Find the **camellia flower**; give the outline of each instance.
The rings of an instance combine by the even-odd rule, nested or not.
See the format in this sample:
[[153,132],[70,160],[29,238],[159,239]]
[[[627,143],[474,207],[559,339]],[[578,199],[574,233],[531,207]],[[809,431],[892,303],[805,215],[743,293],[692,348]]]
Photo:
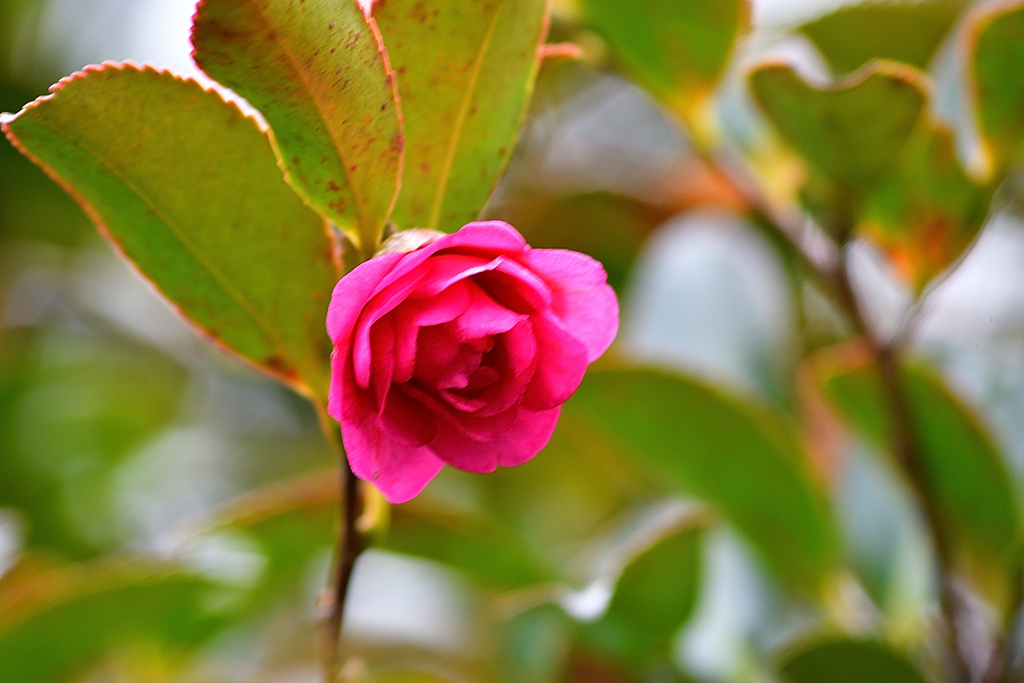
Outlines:
[[549,441],[563,404],[579,386],[587,366],[606,350],[618,330],[618,303],[600,263],[578,252],[530,248],[520,234],[505,222],[475,222],[450,235],[425,231],[400,232],[383,252],[351,271],[335,287],[326,324],[334,347],[328,412],[341,423],[343,440],[354,474],[374,483],[390,502],[405,502],[418,494],[446,463],[469,472],[484,473],[530,461]]

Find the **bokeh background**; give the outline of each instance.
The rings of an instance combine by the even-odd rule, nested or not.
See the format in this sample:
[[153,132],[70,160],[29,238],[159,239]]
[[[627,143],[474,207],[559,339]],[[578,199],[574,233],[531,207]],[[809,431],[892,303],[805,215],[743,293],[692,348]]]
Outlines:
[[[308,682],[316,677],[313,607],[329,566],[332,517],[319,473],[333,464],[309,406],[277,384],[207,346],[99,237],[77,205],[7,143],[0,144],[0,592],[24,577],[68,566],[60,585],[40,587],[62,597],[37,625],[42,634],[60,633],[68,648],[104,652],[75,676],[81,681]],[[680,369],[794,415],[803,409],[794,369],[806,351],[842,338],[842,325],[813,291],[793,293],[773,248],[732,210],[737,200],[698,163],[683,132],[640,89],[606,70],[607,49],[596,34],[567,33],[576,9],[558,1],[551,40],[572,39],[583,48],[583,60],[544,69],[512,164],[486,213],[511,220],[537,246],[578,248],[604,261],[624,307],[615,354]],[[693,501],[650,498],[610,464],[600,468],[583,452],[496,475],[496,494],[543,554],[577,580],[545,590],[496,591],[438,563],[390,550],[370,549],[357,567],[348,613],[348,678],[403,667],[453,681],[633,681],[600,647],[580,647],[567,620],[587,624],[605,609],[631,539],[693,514]],[[991,219],[962,264],[931,295],[911,341],[989,425],[1019,483],[1024,480],[1024,225],[1013,203]],[[132,58],[202,79],[189,56],[190,0],[0,0],[0,111],[15,112],[57,80],[89,63]],[[763,663],[823,618],[820,609],[783,590],[727,525],[714,522],[681,553],[702,567],[685,591],[686,625],[669,624],[676,675],[699,681],[770,681]],[[928,543],[908,497],[864,444],[836,427],[823,434],[843,457],[816,463],[833,496],[857,587],[835,597],[854,623],[878,609],[908,643],[924,631],[933,591]],[[740,145],[754,145],[766,134],[738,75],[753,56],[780,51],[822,72],[821,57],[789,29],[838,5],[832,0],[754,0],[752,35],[743,43],[719,96],[719,116],[728,135]],[[853,275],[878,329],[895,329],[913,301],[911,293],[872,245],[860,244],[853,258]],[[968,113],[958,110],[955,40],[949,39],[932,65],[940,114],[957,127],[962,158],[975,154]],[[241,495],[303,475],[305,493],[293,515],[268,517],[275,491],[234,504]],[[424,498],[469,504],[480,495],[478,478],[446,470]],[[19,665],[0,661],[0,680],[20,681]],[[449,541],[426,528],[416,544]],[[161,564],[171,559],[188,573],[167,575]],[[789,183],[780,165],[772,182]]]

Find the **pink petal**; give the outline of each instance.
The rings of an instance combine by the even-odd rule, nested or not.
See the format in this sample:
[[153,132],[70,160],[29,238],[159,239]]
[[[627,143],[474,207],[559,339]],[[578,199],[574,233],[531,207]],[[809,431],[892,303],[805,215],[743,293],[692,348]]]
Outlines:
[[386,405],[379,413],[376,423],[380,430],[406,445],[419,447],[427,444],[436,436],[436,419],[434,414],[420,402],[410,397],[402,385],[398,385],[389,393]]
[[532,317],[537,345],[537,365],[531,384],[525,391],[522,406],[527,409],[539,411],[551,409],[564,403],[575,391],[582,380],[588,364],[587,349],[551,313]]
[[369,393],[358,388],[347,371],[345,364],[340,367],[341,389],[345,396],[334,406],[342,408],[341,414],[330,413],[341,421],[343,442],[352,471],[360,478],[374,483],[391,503],[405,502],[416,496],[442,468],[444,464],[429,447],[408,445],[378,427],[375,407]]
[[[439,251],[452,248],[470,248],[476,253],[496,255],[500,253],[512,253],[518,256],[529,249],[521,235],[508,224],[500,221],[469,223],[456,233],[447,235],[415,251],[404,254],[395,254],[400,260],[379,282],[373,293],[376,294],[406,274],[416,269],[429,258]],[[385,257],[374,257],[370,262],[374,261]]]
[[[460,343],[455,357],[447,366],[441,369],[441,374],[434,388],[447,389],[465,389],[469,384],[471,375],[480,367],[485,355],[493,348],[494,342],[492,338],[486,337]],[[452,337],[458,338],[457,331]],[[446,328],[452,328],[449,324]]]
[[455,284],[482,272],[496,268],[497,264],[495,259],[472,255],[450,254],[440,254],[429,260],[430,270],[417,292],[418,296],[429,297],[434,296]]
[[526,388],[532,379],[536,366],[536,345],[531,321],[527,319],[499,338],[499,344],[504,356],[502,375],[496,383],[479,394],[482,405],[474,411],[481,417],[495,415],[521,403]]
[[504,257],[499,257],[494,260],[495,268],[479,273],[474,279],[475,283],[501,304],[514,311],[531,314],[550,308],[552,301],[552,292],[547,283],[536,274],[521,264]]
[[372,482],[391,503],[404,503],[417,496],[440,471],[445,463],[435,455],[429,447],[408,446],[371,430],[362,431],[350,429],[347,435],[343,432],[343,437],[350,464],[354,473],[362,479]]
[[516,466],[530,460],[546,446],[556,426],[561,407],[539,412],[520,410],[514,423],[503,433],[488,439],[473,439],[454,425],[439,421],[437,435],[430,445],[436,454],[454,467],[466,471],[480,473],[492,472],[499,466]]
[[383,411],[393,379],[395,363],[395,334],[392,316],[386,316],[373,325],[370,336],[373,352],[371,363],[371,386],[379,412]]
[[438,434],[446,430],[445,425],[456,429],[471,439],[486,440],[496,438],[511,428],[517,419],[518,407],[514,407],[499,414],[484,417],[471,412],[462,411],[446,403],[433,393],[425,391],[409,384],[406,389],[411,397],[425,406],[435,414]]
[[461,345],[458,339],[451,332],[447,325],[420,328],[417,347],[414,376],[427,386],[435,387],[451,372],[451,368],[461,351]]
[[436,246],[437,250],[461,246],[466,246],[475,249],[483,249],[505,253],[521,253],[529,249],[522,235],[510,225],[502,221],[480,221],[465,225],[457,232],[440,239],[431,246]]
[[618,330],[619,310],[616,296],[611,287],[607,285],[607,275],[602,265],[590,257],[580,253],[564,250],[535,249],[526,254],[526,263],[546,280],[553,292],[552,310],[562,319],[566,328],[586,347],[588,361],[593,362],[610,346]]
[[424,276],[424,272],[409,272],[380,291],[366,304],[355,324],[352,353],[355,378],[359,385],[365,388],[369,385],[372,360],[370,333],[372,327],[378,320],[401,304],[409,295]]
[[334,288],[327,316],[327,328],[329,336],[336,346],[342,342],[342,338],[350,334],[360,313],[371,297],[377,286],[391,271],[403,255],[397,254],[389,254],[363,263],[344,276]]
[[482,292],[476,289],[476,295],[470,306],[454,321],[460,339],[465,341],[508,332],[527,317],[511,311],[498,303]]
[[471,303],[467,285],[463,284],[446,289],[435,297],[427,299],[408,299],[395,310],[397,332],[395,381],[404,383],[411,379],[415,371],[418,336],[421,328],[451,322],[468,308]]

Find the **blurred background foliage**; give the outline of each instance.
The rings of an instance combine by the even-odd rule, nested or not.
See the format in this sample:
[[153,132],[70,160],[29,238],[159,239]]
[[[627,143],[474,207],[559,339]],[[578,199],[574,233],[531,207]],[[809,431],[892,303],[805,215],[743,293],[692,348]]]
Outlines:
[[[902,368],[914,430],[970,609],[970,635],[984,642],[1013,624],[1022,598],[1021,487],[1024,477],[1024,232],[1020,154],[1024,141],[1024,11],[942,0],[842,5],[824,0],[558,1],[548,42],[575,44],[545,59],[513,159],[484,215],[512,222],[534,246],[579,249],[603,261],[623,302],[623,324],[615,349],[582,384],[547,450],[526,466],[481,477],[446,469],[418,500],[374,513],[374,547],[359,559],[347,616],[345,681],[389,682],[938,681],[945,675],[931,542],[913,493],[886,452],[894,430],[868,353],[834,303],[765,225],[766,212],[791,212],[811,253],[852,237],[845,257],[870,330],[905,342],[913,362]],[[290,391],[210,348],[104,245],[76,204],[9,145],[0,145],[0,683],[310,681],[317,677],[314,620],[336,527],[336,472],[310,407]],[[189,0],[0,0],[0,111],[14,112],[68,72],[109,58],[148,61],[197,77],[188,56]],[[761,205],[722,171],[739,164],[754,169]],[[1019,667],[1020,628],[1002,650]],[[991,652],[978,648],[974,670],[986,670]]]

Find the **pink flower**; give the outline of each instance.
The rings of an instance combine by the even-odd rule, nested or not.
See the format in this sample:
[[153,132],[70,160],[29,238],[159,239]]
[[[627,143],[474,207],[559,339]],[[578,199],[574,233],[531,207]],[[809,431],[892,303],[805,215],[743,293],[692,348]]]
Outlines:
[[390,502],[404,502],[416,496],[446,463],[465,471],[483,473],[528,462],[548,443],[563,404],[577,388],[588,365],[606,351],[618,329],[618,304],[601,265],[586,255],[566,250],[531,249],[513,227],[498,221],[472,223],[408,253],[384,253],[357,267],[337,283],[328,312],[327,328],[334,347],[328,412],[340,422],[350,465],[356,475],[375,484]]

